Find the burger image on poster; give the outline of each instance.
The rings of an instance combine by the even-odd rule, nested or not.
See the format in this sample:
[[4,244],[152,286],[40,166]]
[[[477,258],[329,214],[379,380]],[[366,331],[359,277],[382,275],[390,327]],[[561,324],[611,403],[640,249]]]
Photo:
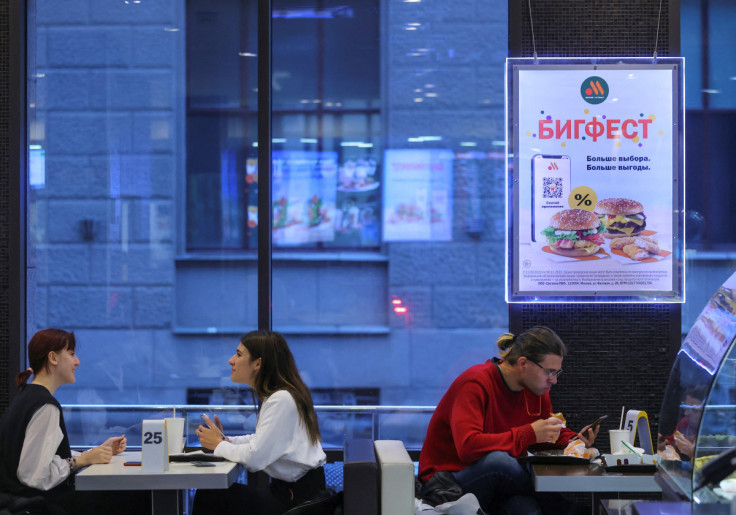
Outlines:
[[643,205],[638,201],[626,198],[613,197],[600,200],[595,207],[595,212],[604,227],[606,231],[603,235],[607,238],[613,238],[637,236],[646,228],[646,217],[643,212]]
[[569,257],[580,257],[589,256],[597,253],[604,241],[601,233],[605,230],[595,213],[580,209],[565,209],[553,215],[550,220],[550,225],[541,232],[547,239],[550,251],[556,254]]

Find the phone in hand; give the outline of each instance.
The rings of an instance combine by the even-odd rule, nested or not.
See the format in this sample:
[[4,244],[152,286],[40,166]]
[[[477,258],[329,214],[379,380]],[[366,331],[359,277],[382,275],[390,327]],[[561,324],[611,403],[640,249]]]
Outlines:
[[[226,439],[225,435],[220,430],[214,422],[212,424],[212,429],[213,429],[224,439]],[[206,414],[201,414],[200,417],[203,423],[206,427],[209,427],[208,423],[209,419]]]
[[603,415],[598,418],[591,424],[590,425],[590,429],[591,431],[595,431],[598,426],[606,419],[608,418],[608,415]]

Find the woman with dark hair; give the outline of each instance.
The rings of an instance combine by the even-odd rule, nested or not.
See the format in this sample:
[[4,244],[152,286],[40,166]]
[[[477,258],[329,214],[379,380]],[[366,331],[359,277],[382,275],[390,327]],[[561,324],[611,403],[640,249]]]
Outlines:
[[[80,363],[76,353],[76,340],[73,333],[58,329],[46,329],[38,332],[31,338],[28,347],[29,369],[19,374],[15,380],[20,390],[0,420],[0,491],[21,497],[43,496],[51,512],[88,513],[116,513],[116,505],[108,492],[78,492],[74,490],[74,476],[78,470],[88,465],[110,463],[112,455],[122,452],[126,446],[125,435],[110,438],[101,445],[81,453],[71,451],[61,407],[53,395],[60,386],[74,383],[76,370]],[[131,501],[141,495],[126,496],[125,511],[131,507]],[[31,375],[35,376],[30,384],[26,384]]]
[[233,513],[263,515],[280,514],[297,505],[309,500],[325,489],[324,465],[326,458],[320,443],[321,438],[317,418],[309,390],[302,380],[289,347],[280,333],[267,331],[254,331],[243,336],[234,356],[230,358],[231,378],[234,382],[245,384],[253,389],[261,406],[254,434],[229,438],[221,436],[222,427],[218,417],[206,427],[200,425],[196,432],[203,447],[215,450],[214,454],[242,464],[249,472],[264,471],[272,478],[269,488],[234,483],[229,490],[200,490],[196,493],[193,509],[194,514],[210,514]]
[[[485,513],[541,513],[539,504],[535,498],[529,472],[515,459],[526,454],[529,446],[540,443],[546,443],[563,448],[576,437],[589,446],[594,442],[598,429],[591,431],[588,425],[579,433],[563,427],[560,419],[553,417],[549,392],[561,373],[566,347],[556,333],[547,327],[536,326],[516,336],[506,332],[497,341],[500,356],[465,371],[454,381],[439,403],[430,421],[419,461],[419,478],[425,485],[423,492],[432,490],[432,477],[440,473],[435,482],[448,478],[458,484],[465,493],[474,493]],[[555,499],[553,513],[564,513]]]

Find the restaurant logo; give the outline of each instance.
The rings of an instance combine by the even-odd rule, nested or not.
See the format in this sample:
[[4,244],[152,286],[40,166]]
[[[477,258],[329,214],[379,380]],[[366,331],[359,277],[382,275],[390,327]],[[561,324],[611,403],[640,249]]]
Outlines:
[[582,98],[588,103],[593,104],[600,104],[607,99],[609,92],[609,86],[603,78],[595,76],[591,76],[583,81],[580,90]]

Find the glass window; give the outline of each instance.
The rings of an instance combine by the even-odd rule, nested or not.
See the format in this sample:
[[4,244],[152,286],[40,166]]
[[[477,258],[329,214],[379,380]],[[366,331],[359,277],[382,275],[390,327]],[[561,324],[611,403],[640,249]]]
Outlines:
[[[381,197],[380,78],[378,43],[379,20],[376,0],[355,0],[351,3],[287,1],[275,2],[273,16],[273,156],[274,246],[313,249],[377,249],[380,244]],[[256,244],[257,225],[257,3],[240,0],[200,1],[187,1],[187,249],[192,251],[216,248],[253,249]]]
[[736,14],[736,7],[732,2],[688,0],[682,2],[682,50],[686,58],[687,160],[687,196],[690,223],[688,241],[690,247],[708,250],[733,249],[736,244],[736,232],[723,229],[723,223],[713,223],[713,220],[729,221],[736,213],[736,208],[729,195],[736,187],[732,170],[734,161],[730,149],[736,140],[735,122],[736,110],[736,58],[729,49],[736,43],[736,38],[731,27]]
[[[365,435],[369,425],[386,438],[402,438],[414,449],[421,445],[429,413],[411,405],[434,405],[459,372],[494,355],[496,337],[508,327],[503,268],[505,247],[504,60],[507,53],[506,2],[474,2],[459,8],[415,2],[383,3],[372,0],[310,2],[276,1],[273,16],[273,144],[274,226],[273,327],[285,333],[317,404],[401,406],[405,411],[388,409],[379,417],[320,411],[326,445],[339,446],[346,435]],[[256,327],[257,140],[257,3],[232,0],[166,0],[158,2],[122,2],[70,10],[54,3],[29,1],[29,169],[28,333],[53,325],[76,331],[81,364],[76,382],[57,391],[62,404],[241,404],[251,397],[230,382],[227,362],[241,334]],[[104,411],[91,415],[95,430],[77,436],[80,444],[138,423]]]
[[687,302],[683,307],[683,333],[687,332],[712,294],[736,267],[736,231],[730,229],[730,222],[736,215],[736,204],[731,200],[732,192],[736,190],[736,178],[732,171],[736,163],[731,150],[736,143],[736,60],[731,49],[736,42],[736,35],[731,28],[736,17],[736,4],[725,1],[682,0],[681,5],[681,48],[686,60],[686,207],[687,285]]
[[[324,244],[319,258],[305,253],[284,254],[275,213],[274,246],[273,277],[273,328],[287,333],[299,364],[304,367],[312,387],[356,391],[367,386],[376,389],[369,403],[404,406],[436,404],[457,374],[494,356],[496,337],[508,328],[508,308],[504,301],[505,166],[504,147],[504,59],[507,53],[506,4],[501,2],[476,2],[451,9],[422,2],[381,3],[379,14],[354,4],[350,31],[338,32],[338,26],[349,21],[328,19],[305,26],[301,41],[316,41],[326,33],[325,48],[342,48],[353,33],[365,38],[358,53],[325,58],[325,71],[349,67],[357,82],[364,81],[365,103],[314,124],[306,114],[291,115],[292,123],[281,125],[274,111],[275,139],[283,126],[292,140],[315,138],[311,151],[342,149],[338,158],[337,219],[345,235]],[[381,418],[381,431],[419,449],[429,418],[426,413],[398,412]],[[296,97],[286,89],[274,89],[274,109],[309,99],[310,80]],[[348,426],[338,416],[324,427],[332,443],[360,426]],[[274,156],[274,189],[283,178],[281,167],[289,157],[277,146]],[[274,44],[274,69],[290,58],[292,50]],[[379,236],[379,253],[349,252]],[[326,87],[322,104],[344,99]],[[288,29],[274,21],[275,40]],[[355,111],[380,107],[373,115]],[[274,209],[278,214],[280,195],[274,195]],[[371,63],[380,63],[379,74],[371,71]],[[343,396],[342,404],[352,404],[351,396]],[[339,140],[338,129],[351,133]]]
[[[508,307],[503,300],[505,243],[504,60],[507,55],[508,2],[493,0],[450,2],[354,0],[275,0],[273,16],[273,141],[274,226],[273,327],[285,333],[317,404],[384,405],[379,421],[364,413],[320,411],[326,445],[337,447],[347,435],[365,436],[370,423],[385,438],[402,438],[410,448],[420,447],[430,415],[410,405],[433,406],[463,369],[492,357],[496,338],[508,328]],[[177,0],[68,3],[31,0],[27,3],[29,168],[28,172],[27,333],[52,325],[76,331],[81,362],[76,383],[59,389],[57,396],[63,404],[248,404],[250,396],[231,383],[227,363],[241,334],[256,327],[257,135],[257,2],[238,0]],[[682,320],[686,329],[734,266],[734,168],[736,73],[734,56],[736,5],[725,0],[682,0],[682,49],[686,59],[688,292]],[[88,445],[140,423],[141,419],[102,410],[72,424],[83,429],[72,443]]]

